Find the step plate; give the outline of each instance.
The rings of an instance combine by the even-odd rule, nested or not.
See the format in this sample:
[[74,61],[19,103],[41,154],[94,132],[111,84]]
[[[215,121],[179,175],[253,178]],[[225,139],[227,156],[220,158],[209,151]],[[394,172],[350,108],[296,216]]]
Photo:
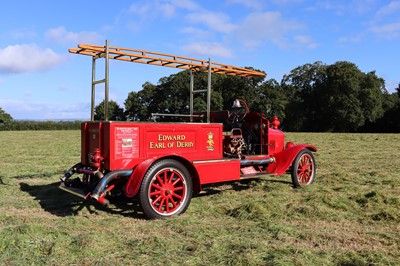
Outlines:
[[83,189],[71,187],[64,186],[66,185],[62,182],[59,187],[62,190],[79,197],[85,199],[87,199],[90,194],[91,193],[88,193],[86,194]]

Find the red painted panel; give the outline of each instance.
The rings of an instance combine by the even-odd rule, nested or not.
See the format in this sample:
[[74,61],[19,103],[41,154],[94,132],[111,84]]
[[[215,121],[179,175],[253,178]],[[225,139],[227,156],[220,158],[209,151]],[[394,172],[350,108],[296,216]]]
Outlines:
[[197,161],[193,162],[193,163],[198,173],[201,185],[206,184],[222,182],[233,181],[240,179],[240,159],[226,159],[224,160]]
[[95,151],[95,150],[100,148],[101,142],[101,124],[96,122],[86,122],[81,124],[81,162],[85,164],[86,165],[88,165],[89,161],[88,160],[88,154]]
[[197,160],[201,160],[222,159],[222,124],[153,123],[121,122],[86,122],[82,124],[82,143],[81,160],[86,165],[88,154],[99,148],[103,159],[102,170],[111,170],[132,169],[139,163],[149,158],[156,157],[161,157],[173,155],[180,156],[190,161]]
[[268,142],[269,148],[268,153],[269,155],[273,155],[282,151],[283,151],[284,147],[284,140],[285,136],[283,132],[277,129],[268,128]]

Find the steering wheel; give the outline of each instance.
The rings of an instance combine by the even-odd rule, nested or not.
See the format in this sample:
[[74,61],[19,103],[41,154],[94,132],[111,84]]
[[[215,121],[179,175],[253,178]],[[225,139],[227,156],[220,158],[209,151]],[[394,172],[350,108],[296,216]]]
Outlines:
[[[249,111],[247,104],[242,100],[240,99],[236,99],[238,100],[235,100],[234,107],[233,106],[230,114],[228,118],[228,121],[233,125],[240,123],[243,121]],[[240,102],[239,103],[238,105],[236,101]],[[243,103],[243,107],[242,105]]]

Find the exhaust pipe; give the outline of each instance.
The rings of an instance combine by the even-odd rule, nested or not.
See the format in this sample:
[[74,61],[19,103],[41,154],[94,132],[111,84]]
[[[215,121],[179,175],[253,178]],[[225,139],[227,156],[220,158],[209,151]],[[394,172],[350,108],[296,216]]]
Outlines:
[[273,157],[270,158],[261,160],[241,160],[240,163],[241,166],[247,166],[258,165],[262,165],[275,162],[275,158]]
[[101,179],[100,180],[97,185],[94,189],[90,197],[98,202],[103,205],[108,205],[108,202],[109,203],[107,199],[105,199],[105,194],[106,186],[113,180],[120,177],[127,177],[131,175],[133,171],[134,170],[116,170],[118,171],[113,171],[108,173]]

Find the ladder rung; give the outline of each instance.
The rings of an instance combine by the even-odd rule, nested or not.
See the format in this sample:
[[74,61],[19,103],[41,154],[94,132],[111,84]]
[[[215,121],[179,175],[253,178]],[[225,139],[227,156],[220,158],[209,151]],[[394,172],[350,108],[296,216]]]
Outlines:
[[193,94],[197,93],[201,93],[209,91],[207,89],[203,89],[201,90],[196,90],[192,92]]
[[106,79],[101,79],[103,80],[98,80],[93,82],[93,84],[98,84],[107,82],[106,81]]

